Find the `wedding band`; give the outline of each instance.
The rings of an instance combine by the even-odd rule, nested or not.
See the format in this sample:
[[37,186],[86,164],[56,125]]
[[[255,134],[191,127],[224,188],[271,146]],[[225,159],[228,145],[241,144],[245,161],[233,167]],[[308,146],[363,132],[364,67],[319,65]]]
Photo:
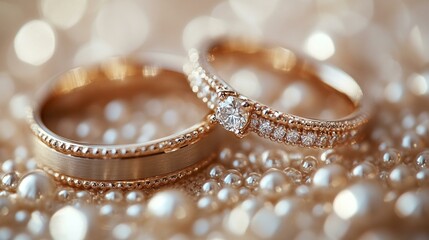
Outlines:
[[[286,48],[265,46],[256,41],[229,38],[215,40],[205,45],[200,49],[190,49],[189,54],[191,68],[188,72],[188,79],[193,90],[208,106],[216,112],[214,119],[222,125],[225,129],[234,133],[240,138],[251,132],[255,132],[260,136],[276,142],[311,148],[328,148],[356,142],[367,124],[369,117],[368,111],[362,102],[363,94],[361,88],[352,77],[337,68],[300,56]],[[256,59],[266,65],[273,71],[279,71],[305,78],[316,79],[318,83],[330,88],[347,99],[353,108],[353,112],[344,118],[331,120],[312,119],[281,112],[254,100],[247,98],[233,89],[215,70],[212,64],[220,54],[241,54],[248,58]]]
[[[54,132],[46,126],[46,120],[58,111],[64,108],[79,108],[91,96],[102,97],[100,91],[107,90],[104,94],[113,94],[118,91],[128,94],[144,91],[162,91],[164,87],[169,87],[179,94],[189,91],[192,98],[194,97],[188,86],[185,75],[174,69],[166,67],[152,62],[140,64],[135,61],[123,59],[113,59],[99,65],[85,68],[81,67],[72,70],[62,75],[47,88],[38,103],[33,109],[30,119],[30,125],[34,135],[34,152],[37,163],[46,171],[52,175],[58,180],[73,187],[92,188],[101,190],[114,188],[127,189],[138,189],[151,187],[171,182],[189,175],[205,166],[215,157],[218,144],[216,124],[210,121],[212,113],[208,113],[202,121],[182,131],[163,138],[143,143],[116,145],[94,144],[74,141],[61,136]],[[156,89],[149,87],[156,84]]]

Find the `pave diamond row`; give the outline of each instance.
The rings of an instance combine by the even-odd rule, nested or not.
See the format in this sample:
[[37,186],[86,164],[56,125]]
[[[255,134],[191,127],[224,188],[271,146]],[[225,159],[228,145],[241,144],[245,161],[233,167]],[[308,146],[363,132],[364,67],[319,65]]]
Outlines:
[[294,145],[311,148],[329,148],[347,143],[353,142],[358,132],[353,130],[353,134],[346,131],[335,132],[337,131],[306,130],[293,127],[282,124],[260,117],[255,114],[251,115],[249,130],[255,132],[260,136],[280,143],[284,143],[290,145]]
[[179,135],[168,138],[157,140],[142,144],[118,145],[91,145],[79,144],[60,139],[55,137],[50,133],[48,133],[35,122],[33,118],[30,119],[30,123],[31,129],[35,135],[37,137],[44,143],[50,147],[60,152],[88,158],[121,158],[150,155],[157,153],[172,151],[193,143],[204,137],[213,130],[214,124],[210,121],[211,115],[208,115],[206,120]]

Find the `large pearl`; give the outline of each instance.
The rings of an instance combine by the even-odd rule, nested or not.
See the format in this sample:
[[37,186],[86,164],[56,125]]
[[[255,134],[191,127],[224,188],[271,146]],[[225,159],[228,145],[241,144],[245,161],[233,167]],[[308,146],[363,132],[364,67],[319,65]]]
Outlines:
[[384,191],[382,187],[374,182],[359,182],[352,185],[338,193],[334,200],[333,205],[334,212],[342,219],[347,221],[351,221],[357,224],[361,224],[369,226],[374,223],[383,220],[386,215],[385,212],[386,207],[384,201],[383,202]]
[[398,216],[402,218],[406,218],[406,222],[412,225],[417,226],[415,225],[423,226],[427,225],[426,220],[429,219],[429,211],[427,211],[429,208],[429,190],[426,189],[421,191],[413,191],[407,192],[401,195],[397,200],[395,206],[395,210]]
[[88,233],[90,223],[89,218],[84,212],[76,208],[69,206],[65,206],[57,211],[52,215],[51,220],[49,224],[49,231],[53,239],[85,239]]
[[147,208],[148,208],[148,213],[156,220],[162,223],[171,227],[175,225],[183,225],[189,223],[192,219],[194,215],[194,209],[188,196],[181,192],[176,190],[168,190],[166,191],[162,191],[157,193],[149,200]]
[[270,170],[264,174],[260,181],[259,186],[259,191],[265,196],[270,199],[275,199],[279,197],[283,196],[290,192],[292,185],[290,181],[287,177],[285,173],[279,170]]
[[22,178],[17,188],[17,197],[28,202],[29,203],[51,198],[55,192],[55,184],[53,180],[44,172],[40,170],[37,170],[26,173]]
[[337,190],[343,187],[347,184],[347,172],[341,165],[335,164],[330,164],[321,168],[316,171],[313,177],[312,184],[315,189],[320,191]]

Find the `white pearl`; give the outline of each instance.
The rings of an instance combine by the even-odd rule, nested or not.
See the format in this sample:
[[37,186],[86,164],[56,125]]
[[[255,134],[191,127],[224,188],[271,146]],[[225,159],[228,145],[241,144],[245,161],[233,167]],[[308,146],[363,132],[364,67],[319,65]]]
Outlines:
[[267,170],[271,168],[275,168],[280,169],[289,165],[289,158],[286,152],[282,150],[277,149],[275,150],[267,150],[262,153],[260,159],[260,163],[261,168]]
[[215,179],[219,179],[223,174],[225,170],[225,168],[221,165],[215,165],[211,167],[210,167],[208,172],[210,177],[211,178]]
[[193,218],[194,214],[194,209],[188,196],[181,192],[176,190],[168,190],[166,191],[162,191],[157,193],[149,200],[147,208],[148,208],[148,212],[154,219],[159,221],[165,224],[169,224],[170,228],[173,225],[180,225],[187,224]]
[[89,218],[84,212],[74,207],[69,206],[65,206],[54,213],[51,218],[49,225],[49,232],[53,239],[62,239],[66,240],[70,239],[74,239],[78,240],[86,238],[89,228],[90,223]]
[[72,199],[74,195],[74,190],[70,189],[59,189],[57,192],[56,197],[58,201],[64,202],[68,201]]
[[226,205],[232,205],[236,203],[240,200],[240,197],[238,192],[236,189],[228,187],[224,187],[226,188],[223,188],[218,192],[217,197],[220,203],[222,203]]
[[217,199],[213,196],[204,196],[200,198],[197,203],[198,208],[206,211],[211,212],[216,211],[219,207],[219,203]]
[[320,155],[320,160],[326,164],[337,163],[341,163],[343,160],[343,156],[336,152],[332,149],[329,149],[325,151]]
[[339,189],[343,187],[347,184],[347,172],[341,165],[335,164],[330,164],[321,168],[316,171],[313,177],[312,183],[315,188],[322,191]]
[[284,171],[286,175],[290,180],[296,184],[297,184],[301,183],[303,179],[303,175],[301,171],[300,171],[295,168],[291,167],[287,167],[282,171]]
[[334,200],[333,205],[334,212],[343,220],[348,220],[369,226],[375,222],[381,221],[385,216],[386,213],[383,200],[384,192],[383,188],[373,182],[359,182],[352,185],[338,193]]
[[219,191],[220,187],[218,183],[214,180],[208,180],[210,181],[206,181],[202,186],[202,192],[208,194],[212,195],[217,193]]
[[233,159],[231,164],[233,168],[240,170],[244,170],[245,169],[249,166],[249,162],[247,156],[245,154],[241,153],[236,153]]
[[39,170],[35,170],[27,173],[21,179],[17,188],[17,197],[28,202],[29,203],[33,202],[37,202],[43,199],[49,199],[54,195],[55,185],[54,181],[44,172]]
[[117,203],[122,201],[124,197],[122,191],[114,189],[107,191],[104,196],[104,199],[108,201],[115,202]]
[[417,157],[415,161],[416,166],[421,169],[428,168],[429,168],[429,151],[427,150],[422,152],[421,152]]
[[232,150],[229,148],[223,148],[219,153],[219,161],[224,164],[226,165],[230,164],[230,162],[232,158]]
[[11,191],[15,190],[17,186],[19,181],[19,177],[17,173],[15,172],[11,172],[4,174],[2,178],[1,177],[0,187],[2,187],[6,190]]
[[391,168],[401,162],[401,155],[399,151],[391,148],[384,152],[381,158],[381,163],[383,167],[387,169],[391,169]]
[[422,222],[429,218],[429,213],[427,210],[429,207],[429,191],[426,189],[422,191],[412,191],[404,193],[397,199],[395,206],[395,210],[398,215],[403,218],[407,218],[406,222],[407,221],[413,220],[413,225],[417,224],[420,225],[426,225]]
[[223,185],[225,186],[229,186],[235,188],[240,188],[238,187],[242,186],[242,175],[239,171],[232,169],[230,169],[225,172],[223,176]]
[[127,202],[129,203],[133,203],[140,202],[144,201],[145,197],[144,193],[141,191],[135,190],[127,193],[125,197]]
[[249,174],[245,180],[245,186],[252,190],[256,188],[259,184],[260,178],[261,180],[261,175],[259,173],[253,172]]
[[290,182],[285,173],[279,170],[270,170],[264,174],[261,179],[259,185],[259,189],[260,193],[267,197],[271,199],[274,199],[289,193],[292,187]]
[[424,186],[429,186],[429,169],[421,169],[420,171],[416,173],[416,179],[418,183],[418,185],[423,187]]
[[133,205],[129,205],[126,210],[126,214],[128,217],[135,218],[140,218],[144,216],[145,210],[145,206],[142,204],[131,204]]
[[300,166],[300,170],[303,172],[308,174],[314,171],[317,167],[317,159],[313,156],[306,156],[303,160]]
[[352,176],[360,178],[364,178],[371,179],[376,178],[378,172],[376,167],[371,163],[367,161],[364,161],[353,168],[351,174],[352,172]]
[[394,188],[401,190],[409,189],[415,185],[415,181],[414,172],[405,165],[398,165],[390,172],[389,177],[389,184]]

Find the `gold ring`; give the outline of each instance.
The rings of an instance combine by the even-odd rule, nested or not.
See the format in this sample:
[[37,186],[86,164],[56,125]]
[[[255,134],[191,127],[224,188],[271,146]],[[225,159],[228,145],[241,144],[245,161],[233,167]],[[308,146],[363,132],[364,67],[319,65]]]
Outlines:
[[34,135],[34,152],[37,163],[45,170],[61,182],[76,187],[100,189],[120,188],[131,189],[147,188],[174,181],[192,173],[207,165],[215,156],[218,145],[215,122],[210,121],[212,113],[208,113],[202,121],[182,131],[163,138],[143,143],[116,145],[96,144],[74,141],[61,136],[49,129],[46,124],[46,119],[58,117],[61,111],[75,110],[85,104],[89,97],[103,97],[103,94],[111,94],[121,92],[127,95],[143,91],[157,92],[169,87],[179,94],[187,92],[200,104],[189,89],[185,75],[176,70],[181,68],[167,68],[165,64],[157,65],[154,60],[146,63],[123,59],[113,59],[96,66],[76,68],[62,75],[47,88],[38,103],[33,109],[30,119],[30,125]]
[[[354,79],[344,72],[334,67],[300,56],[286,48],[265,46],[256,41],[242,39],[224,38],[215,40],[205,45],[200,50],[194,49],[189,50],[190,66],[188,73],[188,79],[192,89],[203,102],[207,103],[208,107],[215,110],[215,120],[221,124],[225,129],[232,132],[238,137],[242,137],[252,132],[276,142],[311,148],[330,148],[355,142],[362,134],[363,130],[369,119],[369,112],[362,102],[363,94],[361,89]],[[273,71],[290,74],[317,81],[312,81],[330,88],[346,99],[354,111],[342,119],[325,120],[313,118],[307,118],[279,111],[242,95],[232,88],[215,70],[213,66],[214,61],[221,56],[235,54],[243,56],[245,60],[250,59],[254,60]]]

